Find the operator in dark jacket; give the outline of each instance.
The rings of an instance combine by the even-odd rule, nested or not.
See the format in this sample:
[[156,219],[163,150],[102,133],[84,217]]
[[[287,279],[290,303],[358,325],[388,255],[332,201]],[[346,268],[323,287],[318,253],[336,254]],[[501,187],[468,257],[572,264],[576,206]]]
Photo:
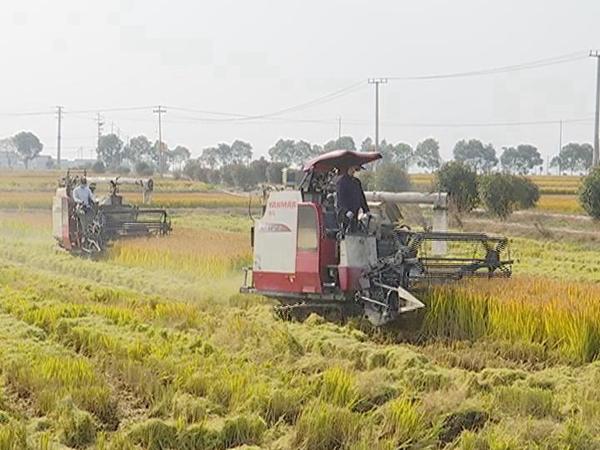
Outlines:
[[336,195],[337,201],[338,221],[343,224],[345,228],[349,228],[353,231],[356,227],[359,212],[362,208],[362,213],[368,213],[369,210],[363,189],[360,180],[353,175],[363,167],[359,166],[352,166],[345,171],[338,179],[336,183]]

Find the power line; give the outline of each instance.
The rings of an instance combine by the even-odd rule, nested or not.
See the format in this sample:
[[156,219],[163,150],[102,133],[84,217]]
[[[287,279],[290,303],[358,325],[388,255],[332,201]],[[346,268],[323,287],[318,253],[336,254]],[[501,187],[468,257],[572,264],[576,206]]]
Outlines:
[[[251,123],[325,123],[329,124],[334,123],[339,119],[333,117],[329,119],[305,118],[307,119],[297,118],[291,118],[269,117],[270,118],[258,119],[246,122],[237,122],[238,124]],[[217,119],[199,117],[176,115],[170,115],[172,118],[181,119],[179,123],[192,122],[197,122],[217,124],[221,124],[225,122]],[[169,122],[173,122],[170,119]]]
[[460,72],[435,74],[430,74],[410,76],[389,76],[386,78],[390,80],[407,81],[431,80],[489,75],[540,68],[553,65],[562,64],[584,59],[588,56],[584,53],[586,52],[581,51],[553,57],[537,60],[519,64],[495,67],[491,68]]
[[273,112],[256,115],[245,115],[239,114],[219,113],[222,115],[230,115],[234,117],[224,119],[214,119],[215,122],[240,122],[268,118],[272,118],[284,114],[301,110],[330,102],[350,94],[366,86],[362,80],[346,87],[303,103],[278,110]]
[[127,111],[146,110],[150,110],[154,107],[150,106],[133,106],[131,107],[122,107],[104,108],[100,108],[84,110],[71,110],[66,112],[69,114],[85,114],[94,113],[92,114],[111,112]]
[[[508,127],[517,126],[540,125],[554,125],[558,124],[562,121],[564,123],[571,123],[588,122],[594,119],[591,117],[586,118],[581,118],[558,120],[519,121],[511,122],[476,122],[454,123],[432,122],[433,123],[413,122],[383,122],[387,126],[410,127],[450,128],[473,127]],[[367,124],[368,122],[353,121],[349,120],[345,122],[355,125]]]
[[44,111],[22,112],[0,112],[0,116],[10,117],[27,116],[32,116],[49,115],[53,115],[56,113],[53,111],[49,110],[48,111]]
[[[506,127],[536,125],[553,125],[558,124],[562,121],[564,123],[581,123],[593,121],[593,116],[579,118],[519,121],[485,122],[406,122],[381,121],[380,124],[390,127],[429,127],[433,128],[474,127]],[[337,118],[307,118],[303,119],[285,118],[272,118],[236,124],[258,124],[262,125],[270,123],[297,123],[324,124],[329,125],[339,123],[339,117]],[[181,120],[164,120],[165,123],[192,123],[199,122],[209,124],[221,124],[204,118],[170,115],[171,118],[179,119]],[[372,121],[355,119],[344,119],[344,124],[355,125],[370,125]],[[144,122],[149,120],[142,119]]]
[[244,118],[251,117],[250,115],[241,114],[237,113],[233,113],[214,111],[204,110],[192,108],[181,107],[177,107],[168,105],[169,109],[186,112],[206,114],[221,116],[238,117]]

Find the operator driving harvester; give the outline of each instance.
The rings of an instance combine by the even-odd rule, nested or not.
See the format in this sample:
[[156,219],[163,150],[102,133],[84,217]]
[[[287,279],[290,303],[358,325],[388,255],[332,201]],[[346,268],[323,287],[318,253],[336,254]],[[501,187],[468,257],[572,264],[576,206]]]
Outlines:
[[[125,184],[138,186],[142,189],[144,202],[148,201],[153,189],[153,179],[115,178],[97,177],[88,179],[85,171],[67,171],[66,176],[60,180],[53,201],[52,219],[53,223],[53,234],[59,246],[73,254],[96,255],[102,253],[107,247],[110,241],[119,237],[134,236],[165,235],[171,230],[170,220],[166,211],[162,209],[139,208],[124,202],[119,192],[119,186]],[[98,183],[109,183],[109,194],[98,201],[95,197],[94,187]]]
[[[255,222],[252,235],[253,267],[247,269],[241,293],[257,293],[280,301],[279,311],[283,316],[301,319],[313,313],[342,320],[350,316],[364,316],[377,327],[395,320],[402,314],[424,307],[423,303],[414,295],[420,284],[461,279],[465,277],[510,277],[512,260],[501,257],[508,244],[507,238],[475,233],[460,233],[435,230],[413,231],[405,226],[399,227],[385,203],[433,203],[434,223],[447,221],[446,207],[447,194],[395,193],[363,193],[359,181],[353,179],[355,169],[382,158],[377,152],[365,153],[340,150],[324,154],[308,162],[304,168],[304,176],[297,190],[270,191],[266,200],[263,217]],[[452,249],[466,242],[479,248],[479,255],[466,256],[463,252],[455,256],[445,256],[449,244]],[[380,201],[377,211],[370,212],[366,199]]]

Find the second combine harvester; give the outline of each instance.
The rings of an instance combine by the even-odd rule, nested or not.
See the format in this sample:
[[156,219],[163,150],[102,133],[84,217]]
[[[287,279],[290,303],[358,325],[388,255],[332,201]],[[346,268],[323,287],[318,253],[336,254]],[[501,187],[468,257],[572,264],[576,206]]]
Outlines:
[[[502,257],[508,243],[506,238],[477,233],[461,233],[436,230],[436,218],[445,218],[446,193],[426,194],[367,193],[367,199],[384,203],[372,216],[359,220],[357,229],[345,229],[338,221],[335,204],[335,177],[350,167],[369,163],[382,158],[378,152],[362,153],[338,150],[320,156],[305,164],[303,178],[297,190],[271,191],[266,199],[263,217],[255,222],[252,235],[253,253],[253,266],[247,270],[241,292],[260,294],[280,301],[279,312],[288,317],[303,318],[313,312],[338,319],[354,316],[364,316],[377,327],[395,320],[404,313],[419,309],[425,305],[414,295],[421,284],[457,280],[466,277],[510,277],[512,260]],[[399,228],[392,213],[395,208],[385,207],[385,203],[420,203],[424,200],[434,204],[434,231],[413,231],[407,227]],[[469,253],[456,248],[471,243],[476,249]],[[454,256],[445,255],[448,244]]]
[[[66,176],[61,179],[53,200],[52,218],[53,224],[53,234],[58,245],[72,254],[95,256],[102,254],[113,240],[124,237],[135,237],[168,234],[172,227],[166,210],[157,208],[140,208],[125,202],[119,192],[119,185],[134,185],[142,190],[145,204],[153,190],[153,179],[87,177],[86,171],[76,172],[67,171]],[[73,191],[81,182],[83,178],[88,182],[108,184],[110,193],[87,207],[74,201]]]

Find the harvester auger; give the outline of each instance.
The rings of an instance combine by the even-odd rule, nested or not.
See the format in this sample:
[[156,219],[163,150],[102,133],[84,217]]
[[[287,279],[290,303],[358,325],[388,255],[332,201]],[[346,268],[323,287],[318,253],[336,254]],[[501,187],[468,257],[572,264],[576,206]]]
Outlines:
[[[153,188],[153,179],[93,177],[86,178],[86,171],[67,171],[66,176],[60,180],[53,201],[52,219],[53,223],[53,234],[59,246],[73,254],[95,256],[104,252],[112,240],[124,237],[137,236],[167,235],[171,230],[171,222],[166,210],[154,208],[141,208],[124,202],[119,192],[119,185],[138,185],[142,191],[144,204],[149,201]],[[86,208],[74,201],[73,192],[83,176],[89,184],[108,183],[109,193]]]
[[[279,190],[268,192],[264,204],[263,218],[255,221],[251,235],[254,256],[252,268],[247,268],[244,284],[239,290],[243,293],[254,293],[275,299],[281,304],[275,309],[281,317],[303,319],[313,312],[338,321],[355,315],[364,317],[377,327],[394,321],[404,314],[426,306],[414,295],[425,285],[458,280],[468,277],[511,277],[512,259],[503,257],[508,245],[508,239],[480,233],[447,232],[447,194],[371,192],[364,193],[370,202],[372,214],[361,218],[353,229],[341,224],[336,213],[335,180],[340,172],[350,167],[364,164],[380,159],[381,155],[375,152],[365,153],[339,150],[324,154],[308,162],[304,168],[304,176],[297,190]],[[433,208],[433,230],[415,231],[405,226],[399,226],[397,220],[401,214],[396,204],[431,204]]]

